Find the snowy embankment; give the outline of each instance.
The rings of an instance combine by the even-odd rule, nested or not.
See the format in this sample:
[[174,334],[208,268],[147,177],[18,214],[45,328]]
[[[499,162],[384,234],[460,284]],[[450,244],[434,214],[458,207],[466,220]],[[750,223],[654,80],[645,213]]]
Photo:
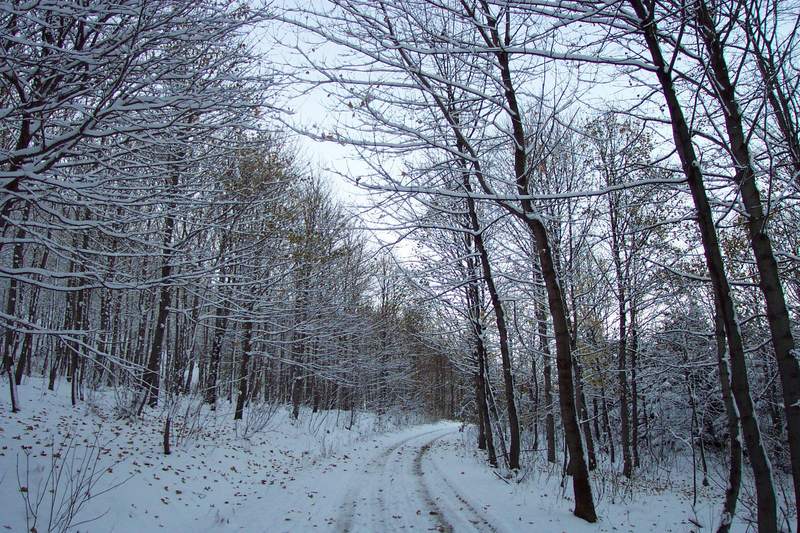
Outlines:
[[[32,514],[37,514],[37,532],[48,531],[48,523],[76,510],[73,524],[89,521],[69,531],[115,532],[164,531],[221,531],[241,509],[260,509],[260,517],[248,530],[273,531],[274,500],[294,488],[297,475],[307,471],[325,471],[355,448],[366,446],[371,436],[398,429],[398,420],[359,412],[353,421],[348,411],[302,412],[299,421],[291,421],[288,410],[280,406],[273,414],[254,415],[235,425],[231,408],[224,404],[214,413],[194,410],[202,404],[199,400],[174,407],[171,455],[163,455],[163,411],[146,412],[136,421],[116,418],[114,393],[97,394],[72,408],[68,383],[62,381],[54,393],[46,390],[46,384],[34,378],[19,388],[22,411],[13,415],[5,398],[0,404],[0,530],[27,531],[33,524]],[[88,491],[93,497],[78,509],[71,495]],[[261,424],[267,425],[253,435],[241,436]],[[31,507],[26,528],[25,495]],[[187,408],[192,412],[186,425],[181,422]],[[307,504],[299,500],[293,503],[299,507]],[[56,485],[55,499],[49,489]]]
[[[351,430],[349,412],[302,413],[300,422],[292,422],[285,409],[277,409],[263,431],[244,439],[242,422],[236,427],[228,410],[194,416],[191,435],[186,427],[175,425],[172,455],[162,455],[162,420],[155,411],[134,422],[113,418],[112,395],[101,395],[72,409],[67,390],[44,392],[42,383],[35,380],[20,389],[23,412],[12,415],[4,403],[0,409],[0,497],[4,503],[0,527],[14,531],[30,530],[32,510],[26,527],[25,497],[34,509],[37,498],[43,496],[38,512],[37,531],[48,531],[48,519],[69,512],[69,496],[78,482],[91,487],[92,499],[76,511],[73,524],[89,520],[71,531],[263,531],[393,531],[397,530],[582,532],[641,531],[709,531],[715,523],[720,499],[711,492],[701,495],[693,509],[690,488],[673,483],[669,489],[637,484],[634,498],[609,494],[609,484],[597,487],[599,523],[591,525],[571,516],[570,487],[561,489],[558,468],[533,467],[517,480],[507,480],[492,472],[473,449],[473,433],[457,424],[446,422],[401,428],[396,424],[366,413],[358,416]],[[54,463],[63,469],[52,511],[46,484]],[[734,531],[746,530],[738,523]]]
[[[447,435],[431,444],[424,464],[430,491],[440,494],[446,510],[465,508],[493,527],[476,527],[479,531],[519,531],[568,533],[601,532],[691,532],[714,531],[719,523],[722,489],[704,488],[698,495],[697,505],[693,505],[691,471],[672,472],[669,481],[638,479],[633,486],[626,487],[618,474],[612,481],[610,473],[597,471],[592,474],[594,493],[599,519],[598,523],[591,524],[572,516],[572,485],[561,486],[561,465],[548,467],[543,464],[533,466],[517,479],[506,480],[487,472],[482,457],[473,451],[473,432],[466,431]],[[746,524],[736,521],[730,531],[741,532],[748,531]],[[466,530],[462,521],[452,523],[456,531]]]

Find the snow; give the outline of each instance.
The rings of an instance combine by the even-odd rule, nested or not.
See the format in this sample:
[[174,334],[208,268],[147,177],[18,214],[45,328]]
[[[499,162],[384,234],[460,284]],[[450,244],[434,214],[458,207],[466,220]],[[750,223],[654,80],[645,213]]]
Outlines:
[[[434,442],[423,464],[432,491],[440,496],[445,517],[451,521],[455,530],[531,531],[604,532],[635,532],[648,530],[663,532],[697,531],[696,523],[704,524],[704,531],[717,524],[721,499],[718,494],[701,495],[693,512],[690,487],[673,483],[652,483],[639,482],[629,496],[611,496],[613,484],[600,485],[598,471],[593,472],[595,501],[599,517],[598,523],[590,524],[572,515],[572,484],[563,489],[560,484],[560,465],[549,468],[541,465],[521,474],[517,479],[504,479],[488,472],[481,457],[474,449],[474,433],[469,430],[459,433],[450,433]],[[746,525],[735,520],[731,531],[746,531]]]
[[[173,421],[172,455],[162,454],[163,420],[158,411],[146,412],[141,420],[128,421],[114,418],[113,393],[100,394],[74,408],[70,405],[70,384],[62,381],[55,392],[46,391],[46,382],[34,379],[18,388],[22,411],[12,415],[6,397],[0,404],[0,499],[13,505],[4,504],[0,519],[0,530],[25,531],[25,511],[17,478],[18,464],[21,478],[25,477],[25,455],[22,446],[29,447],[31,477],[27,485],[29,495],[35,495],[50,469],[54,441],[56,450],[72,436],[81,447],[75,455],[80,459],[86,448],[97,443],[100,470],[105,473],[94,488],[93,493],[121,484],[112,490],[89,501],[79,515],[80,521],[98,517],[77,530],[128,532],[162,529],[166,531],[217,531],[243,509],[260,510],[261,515],[257,523],[269,524],[269,516],[263,514],[279,502],[287,507],[299,504],[286,494],[296,494],[298,473],[336,469],[336,462],[351,448],[361,446],[367,437],[397,426],[385,417],[359,413],[351,431],[346,428],[350,421],[350,412],[327,411],[314,414],[304,410],[298,423],[291,421],[289,408],[279,408],[263,432],[247,437],[237,436],[231,409],[223,404],[215,413],[205,411],[194,419],[194,425],[183,430],[177,418]],[[63,448],[60,455],[74,462]],[[46,531],[40,517],[38,531]]]
[[[27,486],[28,495],[37,495],[54,457],[49,443],[73,439],[81,447],[61,452],[75,480],[88,477],[77,473],[82,459],[93,449],[99,455],[98,472],[104,472],[92,489],[94,496],[77,515],[75,521],[91,520],[71,531],[137,532],[142,531],[388,531],[396,530],[481,531],[530,531],[609,532],[650,530],[683,532],[697,529],[692,520],[710,529],[721,513],[719,494],[701,495],[693,512],[691,491],[674,483],[635,486],[632,497],[611,496],[608,483],[595,492],[600,522],[590,525],[571,514],[571,486],[561,488],[559,468],[539,464],[509,480],[488,468],[475,446],[474,430],[451,421],[400,427],[398,421],[361,412],[349,431],[350,412],[302,412],[299,421],[291,421],[288,408],[279,407],[263,431],[243,438],[243,425],[235,426],[228,406],[196,416],[193,435],[175,417],[173,453],[166,457],[161,450],[163,422],[159,411],[146,412],[141,420],[126,421],[113,417],[114,394],[105,392],[74,408],[70,404],[68,382],[52,393],[41,380],[34,379],[19,388],[22,411],[12,415],[6,401],[0,404],[0,497],[4,503],[0,527],[12,531],[26,531],[21,485]],[[37,530],[46,531],[47,511],[41,511]],[[28,451],[30,480],[25,481],[25,446]],[[746,530],[736,517],[732,531]]]

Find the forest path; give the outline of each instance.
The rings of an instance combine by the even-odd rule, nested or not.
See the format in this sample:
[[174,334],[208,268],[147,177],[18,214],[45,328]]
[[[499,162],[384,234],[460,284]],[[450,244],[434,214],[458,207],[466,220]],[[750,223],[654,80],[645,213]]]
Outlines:
[[255,520],[256,509],[249,519],[239,514],[234,521],[240,525],[266,527],[265,531],[328,531],[340,533],[351,532],[431,531],[450,532],[494,532],[499,530],[487,514],[468,501],[459,485],[456,472],[437,464],[437,457],[450,454],[460,436],[460,425],[451,421],[417,426],[406,430],[361,442],[345,455],[330,458],[300,473],[278,494],[271,488],[259,515],[272,517],[268,523]]
[[403,531],[414,530],[447,532],[458,531],[497,531],[483,514],[471,505],[445,473],[429,456],[430,449],[445,438],[452,437],[458,432],[459,424],[440,424],[432,429],[428,426],[420,426],[416,432],[406,435],[380,450],[361,470],[350,477],[346,497],[335,523],[337,532],[378,531]]
[[[264,476],[268,481],[248,494],[248,502],[231,512],[220,511],[218,518],[200,525],[192,533],[215,533],[233,531],[260,533],[333,532],[337,533],[448,532],[636,533],[645,530],[679,533],[695,529],[693,522],[715,524],[719,506],[709,498],[702,514],[691,509],[691,492],[675,493],[661,489],[645,493],[635,499],[621,498],[617,504],[598,492],[599,523],[590,524],[572,515],[571,487],[561,487],[558,468],[535,467],[528,471],[524,482],[518,483],[502,478],[487,467],[484,456],[474,450],[475,431],[452,421],[411,427],[395,432],[369,436],[346,432],[323,433],[324,437],[336,442],[330,449],[335,451],[322,455],[304,454],[301,462],[264,464],[266,471],[252,470],[246,476]],[[745,532],[748,528],[736,526],[733,530]],[[343,434],[353,440],[341,441]]]
[[[22,413],[11,414],[7,404],[0,403],[0,500],[12,503],[14,512],[0,511],[0,531],[27,531],[22,494],[45,495],[47,475],[57,449],[70,484],[84,472],[84,450],[97,449],[100,463],[91,463],[105,472],[79,520],[87,520],[88,531],[119,533],[170,531],[192,533],[374,532],[409,531],[588,533],[637,533],[644,530],[680,533],[695,529],[699,521],[704,532],[719,522],[723,484],[714,484],[693,500],[690,456],[669,481],[641,479],[634,487],[614,486],[607,470],[593,473],[600,521],[592,525],[572,515],[571,486],[561,487],[560,464],[550,468],[543,457],[528,457],[529,465],[517,482],[504,478],[487,467],[485,455],[475,449],[476,428],[451,422],[422,425],[385,433],[386,423],[365,414],[348,431],[333,412],[292,420],[289,408],[278,411],[271,429],[247,439],[240,437],[229,413],[203,432],[163,456],[160,445],[163,427],[160,417],[151,414],[135,422],[116,419],[112,394],[93,399],[92,408],[71,406],[69,386],[48,393],[46,379],[21,386]],[[736,533],[753,529],[742,519],[733,525]],[[70,442],[101,443],[90,447],[68,447]],[[612,490],[630,491],[632,496],[614,495]],[[25,481],[26,492],[19,486],[18,473]],[[724,472],[717,470],[715,479],[724,481]]]

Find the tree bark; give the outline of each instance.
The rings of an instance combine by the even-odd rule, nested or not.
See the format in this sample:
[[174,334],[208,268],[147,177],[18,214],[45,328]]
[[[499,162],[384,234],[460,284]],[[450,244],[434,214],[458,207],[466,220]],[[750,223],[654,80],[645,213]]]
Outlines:
[[638,329],[636,320],[636,305],[632,301],[630,312],[631,339],[630,354],[631,384],[631,448],[633,467],[638,469],[639,465],[639,425],[637,367],[638,343]]
[[[4,337],[2,349],[2,363],[3,371],[8,374],[9,384],[9,391],[12,410],[12,414],[19,411],[15,386],[19,383],[13,374],[15,352],[18,341],[15,329],[7,326]],[[19,293],[18,280],[12,275],[9,280],[9,286],[6,293],[6,297],[5,314],[9,317],[15,317]],[[22,239],[24,236],[24,230],[20,228],[15,232],[16,240],[12,249],[12,269],[15,270],[21,268],[23,260],[23,246]],[[25,212],[28,213],[30,208],[28,207]]]
[[615,199],[610,195],[608,200],[609,208],[611,235],[611,249],[616,279],[616,294],[618,306],[618,351],[617,368],[619,388],[620,436],[623,464],[623,475],[627,478],[632,477],[632,457],[630,445],[630,426],[628,394],[627,341],[628,330],[627,319],[627,289],[628,281],[623,264],[621,247],[623,243],[619,232],[618,209],[619,205],[615,203]]
[[[168,308],[171,297],[171,287],[168,280],[172,272],[171,259],[174,253],[171,247],[175,226],[174,203],[169,203],[166,208],[166,214],[162,236],[162,248],[160,274],[160,286],[158,292],[158,302],[156,316],[155,328],[143,379],[145,390],[142,406],[146,404],[151,407],[155,407],[158,402],[160,383],[161,355],[163,347],[165,332],[167,326]],[[171,191],[175,192],[178,186],[179,176],[177,172],[173,172],[168,183]]]
[[[711,69],[710,76],[718,100],[723,108],[731,158],[735,174],[734,178],[739,188],[747,213],[746,221],[750,243],[759,275],[759,286],[766,303],[767,319],[782,385],[784,405],[795,494],[795,509],[800,508],[800,368],[779,271],[768,232],[768,221],[764,211],[760,192],[758,188],[740,108],[729,73],[721,42],[715,24],[704,0],[697,2],[696,19],[706,48]],[[800,515],[798,515],[796,528],[800,529]]]
[[247,320],[244,325],[244,335],[242,351],[242,356],[240,364],[239,381],[239,389],[235,411],[234,420],[241,420],[243,416],[243,410],[248,394],[248,375],[249,363],[252,351],[252,333],[253,323],[251,320]]
[[[519,423],[514,395],[514,386],[511,357],[505,311],[496,286],[487,250],[484,243],[480,222],[478,218],[474,199],[470,196],[466,198],[468,212],[473,232],[473,241],[478,252],[484,281],[488,290],[494,311],[500,347],[503,381],[504,385],[510,437],[509,456],[509,469],[516,470],[520,468],[520,436]],[[464,177],[464,188],[470,194],[472,190],[467,177]]]
[[489,414],[486,375],[486,367],[485,348],[481,339],[477,348],[477,353],[479,368],[478,372],[480,393],[481,410],[483,417],[483,424],[485,428],[485,440],[489,464],[493,467],[498,467],[497,456],[494,442],[492,426]]
[[757,498],[759,532],[777,532],[777,509],[772,477],[772,469],[761,436],[749,387],[745,357],[739,326],[717,236],[712,213],[705,188],[699,161],[696,156],[691,135],[676,92],[669,67],[661,51],[654,14],[639,0],[628,0],[640,21],[639,30],[646,42],[670,114],[674,141],[692,197],[696,212],[696,218],[700,232],[706,261],[715,295],[718,299],[725,328],[731,362],[732,390],[739,412],[746,444],[754,474]]
[[[479,428],[478,443],[478,448],[487,450],[489,464],[493,467],[497,467],[497,459],[487,400],[486,365],[486,352],[484,342],[484,325],[482,319],[482,304],[479,284],[480,274],[479,268],[475,261],[474,254],[475,249],[474,238],[471,234],[465,234],[464,238],[466,250],[466,270],[465,274],[468,281],[465,292],[473,338],[474,348],[474,355],[477,366],[475,377],[476,395],[476,403],[478,407]],[[469,180],[468,176],[464,174],[464,179]]]
[[583,394],[582,373],[582,368],[578,361],[574,358],[573,365],[575,370],[576,398],[576,406],[581,419],[581,426],[586,444],[588,463],[588,469],[591,471],[596,469],[597,464],[595,450],[589,420],[589,416],[584,393]]
[[543,315],[537,318],[540,342],[540,348],[543,354],[543,369],[544,387],[543,398],[545,409],[545,432],[547,451],[547,459],[549,463],[553,464],[557,463],[556,454],[555,431],[555,423],[553,411],[553,407],[551,357],[549,345],[549,340],[547,337],[547,324]]
[[220,303],[216,309],[216,316],[214,322],[214,329],[212,339],[212,343],[206,387],[206,402],[210,405],[212,410],[216,410],[216,404],[218,396],[218,386],[221,352],[227,326],[229,309],[227,304]]
[[512,80],[509,52],[505,48],[504,41],[500,39],[497,20],[492,17],[487,1],[481,0],[492,36],[493,44],[498,48],[495,53],[504,90],[504,96],[508,106],[513,142],[514,168],[517,191],[521,196],[519,202],[522,209],[522,217],[532,234],[537,248],[539,263],[546,289],[556,342],[556,361],[559,389],[559,401],[566,442],[570,457],[568,470],[573,479],[573,491],[575,503],[574,515],[591,523],[597,520],[576,410],[569,328],[563,295],[554,265],[553,255],[545,225],[537,213],[529,196],[528,141],[523,124],[523,117]]
[[500,418],[497,407],[491,380],[489,374],[489,363],[484,350],[483,355],[485,380],[484,378],[487,406],[487,419],[491,433],[493,425],[495,428],[500,452],[504,459],[507,467],[509,466],[508,450]]
[[739,416],[732,396],[730,376],[726,358],[726,346],[724,326],[719,307],[715,300],[715,334],[718,370],[723,400],[726,414],[729,442],[729,475],[721,521],[716,533],[728,533],[735,513],[741,483],[742,469],[742,450],[739,432]]

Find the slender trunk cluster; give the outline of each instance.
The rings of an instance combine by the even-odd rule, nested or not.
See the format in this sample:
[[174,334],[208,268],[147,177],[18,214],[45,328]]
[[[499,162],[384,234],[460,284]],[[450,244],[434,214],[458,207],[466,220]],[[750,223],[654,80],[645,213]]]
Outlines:
[[672,122],[673,138],[692,197],[708,270],[726,334],[732,374],[732,391],[739,411],[744,437],[755,479],[758,504],[759,531],[777,531],[777,510],[772,477],[772,468],[764,446],[751,395],[742,340],[729,282],[723,265],[723,260],[699,161],[696,155],[689,129],[676,93],[671,72],[663,56],[653,15],[640,0],[630,0],[630,4],[640,20],[640,30],[647,44]]
[[[758,186],[747,140],[740,108],[729,73],[722,45],[713,20],[705,1],[701,0],[697,2],[696,16],[698,31],[702,35],[709,61],[709,76],[714,92],[723,112],[735,182],[741,192],[741,198],[746,210],[746,222],[750,244],[758,272],[760,289],[766,305],[768,323],[773,347],[782,384],[784,406],[795,495],[795,508],[800,508],[800,367],[777,263],[769,233],[769,224]],[[800,529],[800,515],[797,524]]]

